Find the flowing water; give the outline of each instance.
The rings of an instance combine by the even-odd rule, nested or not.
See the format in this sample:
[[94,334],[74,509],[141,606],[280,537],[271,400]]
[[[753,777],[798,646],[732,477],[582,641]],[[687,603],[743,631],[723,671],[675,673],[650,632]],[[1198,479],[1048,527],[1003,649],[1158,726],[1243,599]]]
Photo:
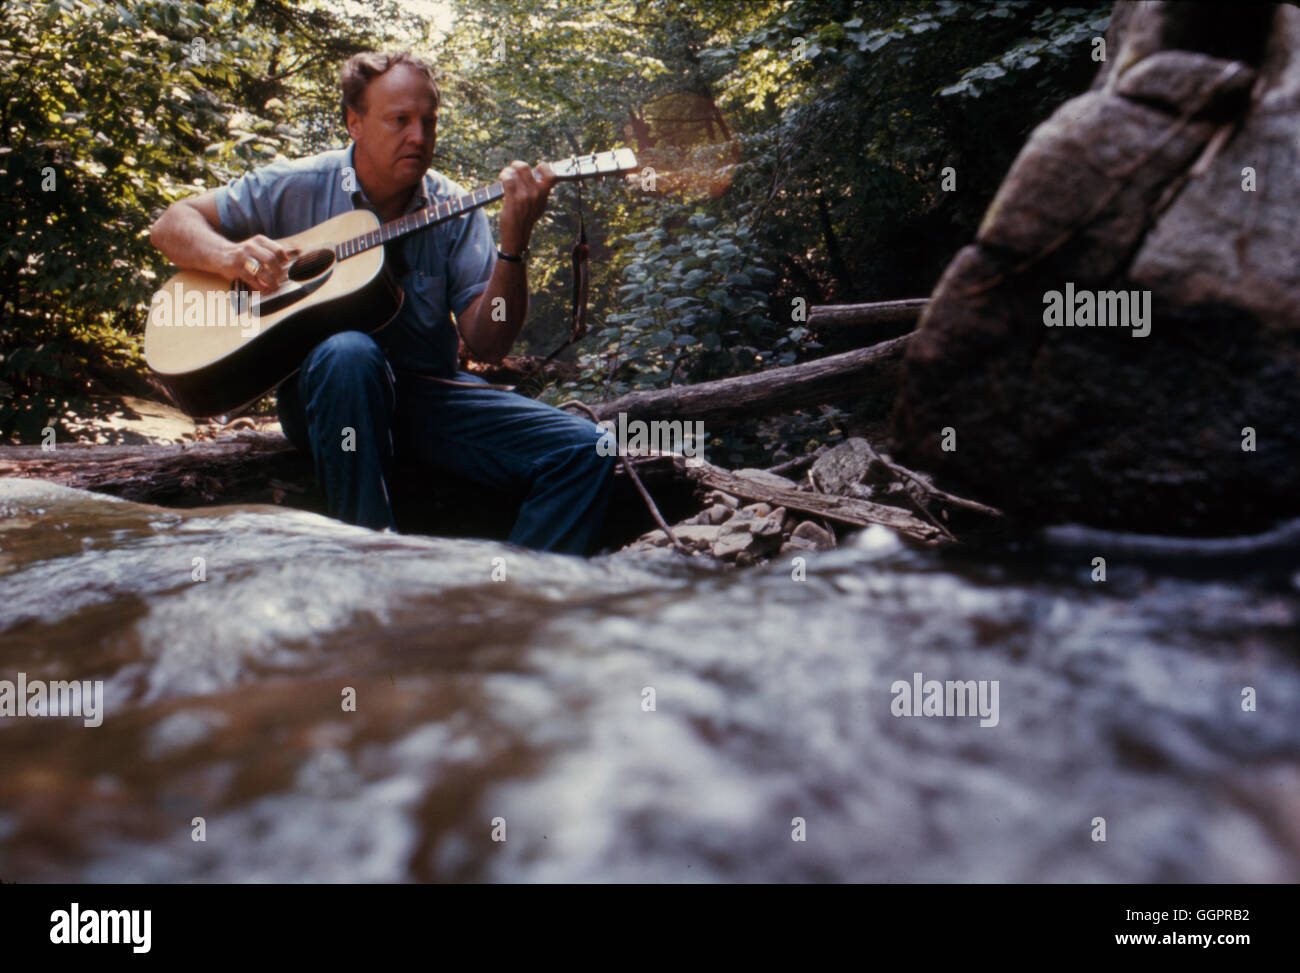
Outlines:
[[[1121,881],[1300,881],[1300,557],[1146,563],[1117,552],[1097,582],[1086,545],[956,556],[907,546],[882,527],[864,531],[838,550],[760,567],[732,572],[671,556],[610,555],[585,561],[492,543],[375,533],[304,513],[257,506],[171,511],[25,480],[0,480],[0,680],[103,680],[102,724],[69,715],[0,717],[0,879],[8,881]],[[917,672],[922,680],[996,680],[996,718],[893,715]]]

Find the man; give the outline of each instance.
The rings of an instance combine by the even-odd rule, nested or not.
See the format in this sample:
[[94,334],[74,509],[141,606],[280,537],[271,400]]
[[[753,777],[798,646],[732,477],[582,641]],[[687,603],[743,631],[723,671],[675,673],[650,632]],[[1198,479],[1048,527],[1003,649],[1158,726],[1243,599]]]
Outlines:
[[[354,329],[324,340],[277,390],[282,428],[299,449],[310,452],[332,516],[373,528],[395,527],[388,489],[395,460],[526,496],[508,540],[523,546],[574,554],[591,554],[608,505],[614,459],[599,456],[594,444],[605,432],[592,422],[501,389],[457,368],[459,339],[479,360],[497,361],[510,350],[524,323],[528,304],[526,260],[532,229],[543,212],[555,176],[544,163],[536,171],[515,160],[500,175],[505,191],[500,219],[501,248],[495,249],[482,208],[387,244],[387,259],[406,296],[397,319],[372,336]],[[220,274],[266,292],[280,285],[295,254],[274,242],[360,205],[387,221],[466,191],[431,168],[441,96],[430,64],[407,53],[366,53],[349,58],[340,73],[343,119],[353,142],[346,148],[287,163],[271,164],[167,209],[150,230],[153,244],[177,266]]]

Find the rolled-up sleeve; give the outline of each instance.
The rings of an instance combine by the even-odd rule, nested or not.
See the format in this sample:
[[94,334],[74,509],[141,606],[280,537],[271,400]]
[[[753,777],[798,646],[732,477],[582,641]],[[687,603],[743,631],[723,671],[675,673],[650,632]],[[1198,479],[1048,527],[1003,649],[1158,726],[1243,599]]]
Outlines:
[[456,221],[448,251],[448,292],[451,309],[457,316],[485,290],[496,263],[495,245],[488,219],[483,209],[477,209]]
[[236,178],[216,190],[215,200],[222,228],[228,239],[239,241],[259,233],[273,237],[287,235],[286,231],[276,225],[279,197],[292,170],[287,164],[273,163]]

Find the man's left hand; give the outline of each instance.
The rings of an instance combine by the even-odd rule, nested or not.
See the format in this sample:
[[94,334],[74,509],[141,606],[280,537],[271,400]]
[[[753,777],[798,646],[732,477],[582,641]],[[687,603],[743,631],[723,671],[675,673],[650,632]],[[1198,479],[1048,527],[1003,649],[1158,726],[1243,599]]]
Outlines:
[[544,211],[550,191],[557,180],[549,165],[543,161],[535,171],[526,163],[517,160],[512,162],[501,171],[500,177],[505,193],[500,221],[501,250],[509,254],[518,254],[528,246],[533,227]]

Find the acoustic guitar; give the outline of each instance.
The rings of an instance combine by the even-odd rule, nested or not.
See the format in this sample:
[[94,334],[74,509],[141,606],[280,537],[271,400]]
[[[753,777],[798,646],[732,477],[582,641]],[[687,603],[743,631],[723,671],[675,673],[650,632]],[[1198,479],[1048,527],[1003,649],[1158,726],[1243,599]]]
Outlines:
[[[331,335],[347,330],[379,331],[396,317],[403,303],[402,290],[386,267],[384,243],[437,224],[504,197],[503,185],[499,182],[382,224],[368,209],[345,212],[278,243],[299,250],[285,282],[272,292],[254,292],[243,283],[205,272],[183,271],[170,278],[154,296],[145,331],[145,361],[183,411],[196,418],[239,412],[297,371],[312,348]],[[551,163],[558,180],[570,181],[635,171],[638,163],[631,149],[616,149]]]

